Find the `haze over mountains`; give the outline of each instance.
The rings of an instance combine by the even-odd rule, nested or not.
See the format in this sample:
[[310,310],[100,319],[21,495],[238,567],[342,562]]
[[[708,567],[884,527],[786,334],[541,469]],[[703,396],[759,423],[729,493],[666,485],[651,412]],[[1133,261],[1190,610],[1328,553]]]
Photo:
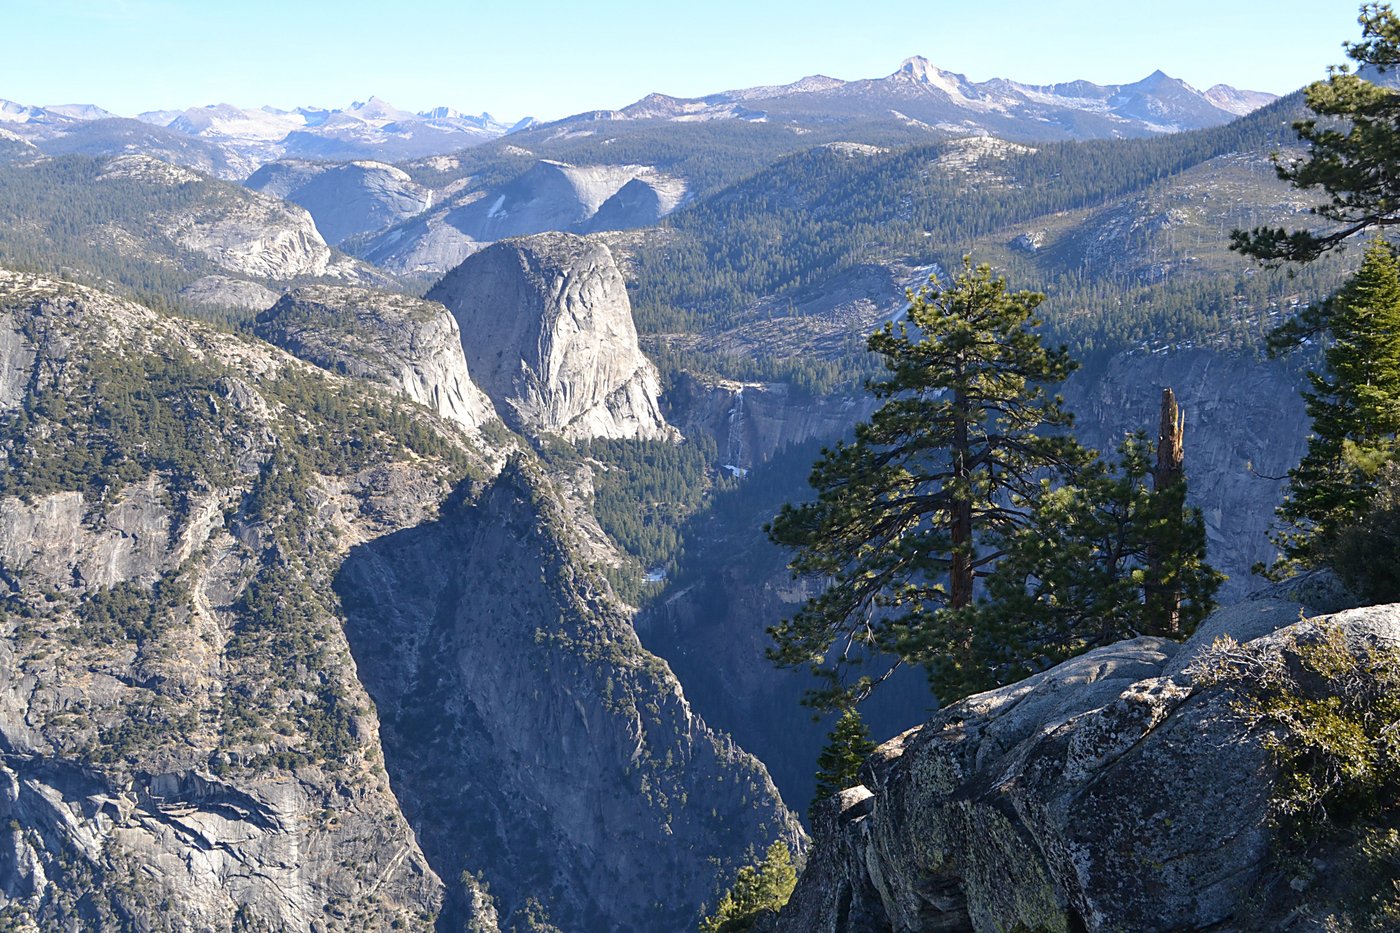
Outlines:
[[[1011,139],[1071,139],[1138,136],[1218,125],[1270,102],[1275,95],[1217,85],[1204,92],[1159,71],[1128,85],[1098,85],[1084,80],[1037,87],[999,78],[977,84],[915,55],[886,77],[848,81],[816,75],[785,85],[730,90],[700,98],[679,98],[653,92],[621,110],[589,111],[550,123],[566,132],[588,132],[587,126],[622,121],[666,120],[684,122],[727,120],[784,123],[800,131],[813,125],[879,119],[921,131],[998,136]],[[530,117],[511,123],[442,106],[419,112],[402,110],[376,97],[341,108],[244,108],[222,103],[180,110],[152,110],[127,118],[91,104],[36,106],[0,99],[0,125],[51,153],[112,154],[163,149],[172,160],[229,178],[244,178],[263,163],[283,158],[343,161],[362,159],[397,161],[453,152],[537,125]]]

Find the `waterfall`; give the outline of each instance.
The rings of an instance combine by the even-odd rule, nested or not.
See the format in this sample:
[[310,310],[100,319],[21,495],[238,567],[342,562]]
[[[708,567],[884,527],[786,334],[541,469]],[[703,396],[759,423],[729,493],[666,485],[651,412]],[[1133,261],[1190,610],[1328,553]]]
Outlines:
[[742,467],[744,415],[743,404],[743,387],[739,386],[735,394],[734,403],[728,415],[728,430],[724,468],[737,477],[744,477],[748,470]]

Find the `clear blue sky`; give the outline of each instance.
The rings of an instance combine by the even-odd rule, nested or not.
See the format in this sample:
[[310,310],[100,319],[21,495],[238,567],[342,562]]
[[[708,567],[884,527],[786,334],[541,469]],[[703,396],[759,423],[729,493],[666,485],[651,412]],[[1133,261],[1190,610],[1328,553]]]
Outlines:
[[985,4],[970,0],[804,0],[706,0],[684,6],[604,0],[197,0],[0,0],[4,52],[0,57],[0,97],[28,104],[95,103],[122,114],[226,101],[243,106],[339,106],[374,94],[408,110],[446,105],[505,118],[554,118],[587,109],[620,107],[654,90],[685,97],[758,84],[783,83],[817,72],[844,79],[883,76],[915,53],[978,81],[999,76],[1036,84],[1083,78],[1102,84],[1135,81],[1158,67],[1203,89],[1217,82],[1282,93],[1324,76],[1325,66],[1345,60],[1339,45],[1360,36],[1352,0],[1179,0],[1169,3],[1009,0]]

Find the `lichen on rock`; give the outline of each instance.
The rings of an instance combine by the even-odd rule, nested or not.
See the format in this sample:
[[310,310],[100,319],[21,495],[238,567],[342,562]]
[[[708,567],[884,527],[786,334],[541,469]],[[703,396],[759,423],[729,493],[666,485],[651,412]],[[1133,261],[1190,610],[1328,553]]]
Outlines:
[[[1325,911],[1309,908],[1308,894],[1281,875],[1276,805],[1281,770],[1265,732],[1240,711],[1236,689],[1217,676],[1207,676],[1215,640],[1234,633],[1252,656],[1268,656],[1318,623],[1298,620],[1340,608],[1347,596],[1323,575],[1271,588],[1210,618],[1186,644],[1145,637],[1096,650],[1014,685],[966,699],[876,751],[861,770],[864,785],[824,804],[808,868],[775,929],[832,933],[893,930],[1183,930],[1272,928],[1292,913],[1320,920]],[[1354,656],[1368,644],[1400,645],[1400,607],[1337,612],[1323,620]],[[1318,857],[1346,861],[1361,842],[1339,838]]]

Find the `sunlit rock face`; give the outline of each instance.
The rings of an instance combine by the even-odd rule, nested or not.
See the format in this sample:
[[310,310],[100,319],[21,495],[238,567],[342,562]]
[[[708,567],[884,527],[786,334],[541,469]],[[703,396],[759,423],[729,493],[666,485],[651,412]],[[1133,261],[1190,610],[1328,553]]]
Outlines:
[[653,364],[641,352],[622,275],[607,247],[574,235],[553,233],[505,241],[472,256],[447,275],[426,297],[450,308],[461,327],[464,351],[473,376],[511,426],[533,435],[552,433],[568,438],[657,438],[673,433],[661,413],[659,376]]

